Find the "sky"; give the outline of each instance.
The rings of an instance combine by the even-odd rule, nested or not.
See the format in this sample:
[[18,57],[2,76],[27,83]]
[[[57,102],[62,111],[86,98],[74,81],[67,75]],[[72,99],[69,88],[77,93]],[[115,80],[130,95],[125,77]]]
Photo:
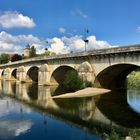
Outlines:
[[21,0],[23,1],[15,0],[0,0],[0,53],[22,53],[24,48],[27,44],[34,45],[36,48],[38,53],[44,52],[44,48],[48,48],[49,50],[58,53],[56,54],[81,51],[85,51],[85,46],[84,39],[88,39],[89,41],[87,46],[87,50],[91,50],[129,45],[140,44],[140,0]]

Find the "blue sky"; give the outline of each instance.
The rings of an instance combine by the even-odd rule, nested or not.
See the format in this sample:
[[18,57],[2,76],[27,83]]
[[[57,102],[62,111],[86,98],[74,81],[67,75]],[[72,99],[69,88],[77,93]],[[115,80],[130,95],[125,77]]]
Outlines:
[[[15,52],[20,50],[26,43],[33,44],[37,45],[40,52],[43,48],[44,43],[42,43],[45,39],[50,41],[47,46],[53,51],[60,46],[58,53],[64,48],[66,53],[71,50],[71,47],[75,45],[74,50],[80,49],[83,45],[82,39],[87,36],[91,41],[88,48],[102,48],[107,46],[119,46],[135,44],[140,44],[140,1],[138,0],[38,0],[40,1],[31,0],[27,1],[23,0],[22,1],[16,0],[13,1],[9,0],[1,0],[0,7],[0,37],[7,39],[0,39],[0,52],[9,51],[13,51],[9,48],[14,47]],[[8,45],[7,36],[19,40],[19,36],[24,36],[25,40],[20,37],[21,41],[10,42],[9,47]],[[85,30],[88,29],[89,33],[86,35]],[[92,47],[92,43],[97,47]],[[7,44],[7,51],[5,48]],[[103,47],[100,45],[104,44]]]

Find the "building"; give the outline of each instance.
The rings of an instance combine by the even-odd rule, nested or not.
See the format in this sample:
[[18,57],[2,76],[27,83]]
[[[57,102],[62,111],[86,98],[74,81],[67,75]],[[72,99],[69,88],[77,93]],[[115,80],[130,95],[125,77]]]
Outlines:
[[27,44],[25,48],[23,50],[23,55],[22,53],[23,57],[28,58],[30,56],[30,52],[31,48],[29,44]]

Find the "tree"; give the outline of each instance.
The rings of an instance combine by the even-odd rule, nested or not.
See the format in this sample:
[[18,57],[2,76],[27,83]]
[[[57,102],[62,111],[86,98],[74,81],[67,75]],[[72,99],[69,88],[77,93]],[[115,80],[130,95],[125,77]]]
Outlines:
[[30,58],[35,57],[36,57],[36,49],[33,45],[30,49],[30,56],[29,54]]
[[18,61],[18,60],[22,60],[22,56],[18,54],[14,54],[11,58],[11,62]]
[[63,83],[64,87],[67,91],[73,92],[81,89],[84,87],[83,84],[83,83],[82,79],[81,79],[76,71],[70,71],[66,73],[65,77],[66,77]]
[[43,49],[46,51],[38,55],[41,56],[55,56],[56,54],[56,53],[48,50],[48,48]]
[[10,62],[9,61],[9,55],[4,53],[0,55],[0,63],[3,64]]

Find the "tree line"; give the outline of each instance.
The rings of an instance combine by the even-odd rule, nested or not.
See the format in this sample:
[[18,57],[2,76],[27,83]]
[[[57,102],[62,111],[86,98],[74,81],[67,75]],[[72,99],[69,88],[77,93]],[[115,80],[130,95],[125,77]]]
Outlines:
[[0,64],[5,64],[5,63],[17,61],[29,58],[32,58],[42,56],[48,56],[57,55],[55,53],[50,51],[46,48],[45,48],[43,53],[37,54],[36,52],[36,48],[33,46],[31,46],[30,50],[29,55],[30,56],[26,57],[23,55],[17,54],[19,53],[13,54],[4,53],[0,54]]

